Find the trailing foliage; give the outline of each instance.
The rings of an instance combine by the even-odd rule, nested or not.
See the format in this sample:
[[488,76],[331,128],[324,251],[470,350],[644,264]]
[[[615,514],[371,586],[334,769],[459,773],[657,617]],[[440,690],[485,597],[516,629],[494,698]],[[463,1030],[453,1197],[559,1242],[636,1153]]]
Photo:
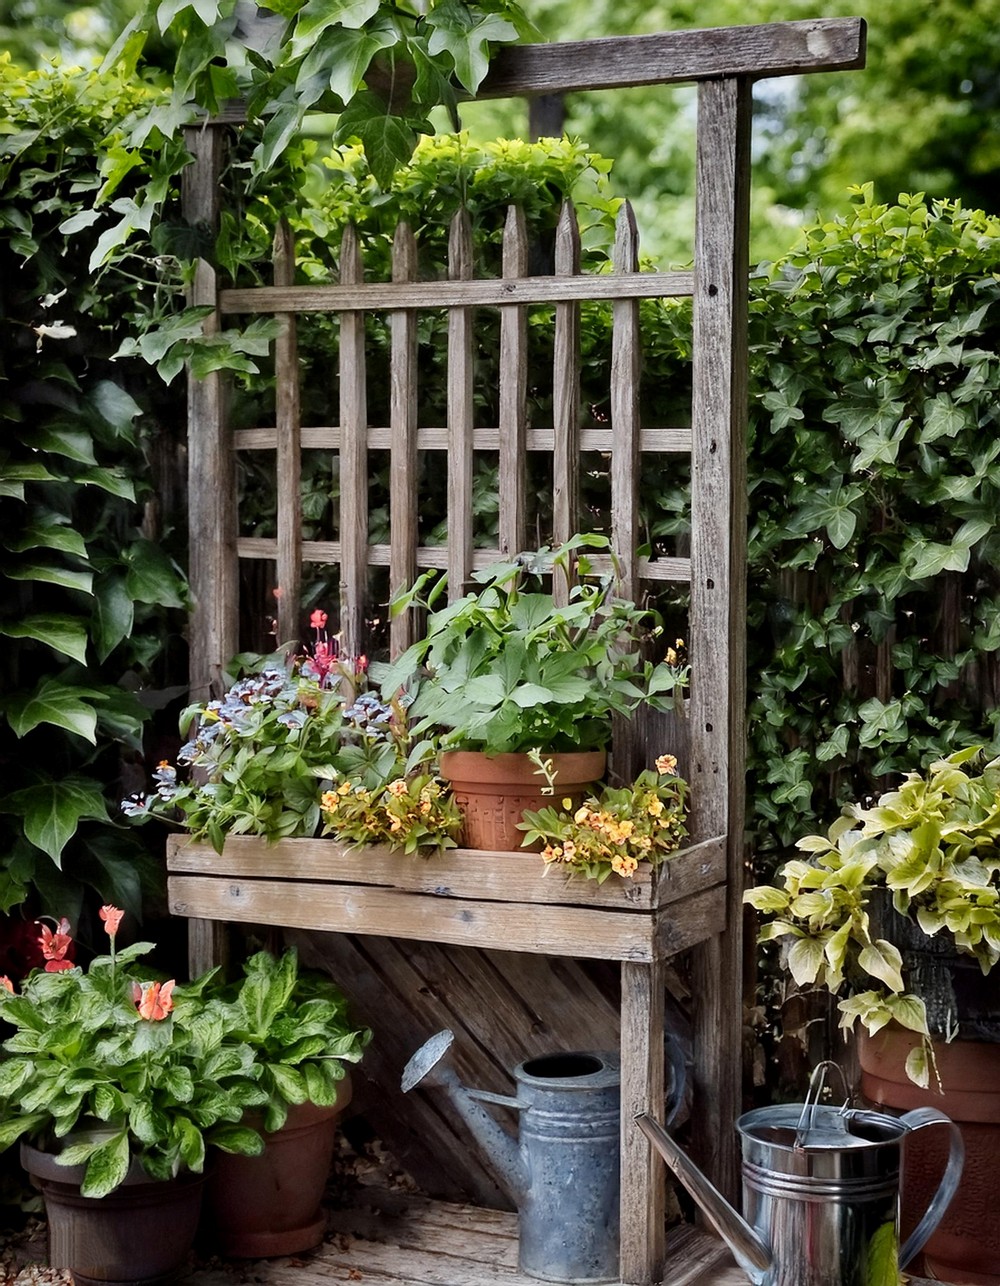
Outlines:
[[[157,702],[172,631],[165,609],[183,607],[183,581],[169,554],[171,529],[161,521],[152,481],[168,491],[177,485],[167,426],[177,418],[135,372],[109,360],[135,313],[173,305],[177,283],[149,239],[151,211],[130,251],[95,273],[88,268],[98,231],[80,211],[103,185],[93,158],[100,140],[111,148],[117,121],[147,101],[146,91],[125,81],[54,69],[27,75],[0,61],[0,191],[0,315],[0,410],[6,431],[0,449],[0,620],[4,672],[0,737],[0,910],[9,910],[38,885],[46,905],[55,905],[75,919],[85,883],[140,917],[143,885],[156,874],[142,847],[110,817],[106,800],[120,794],[119,777],[142,752],[142,723]],[[124,177],[114,203],[130,202]]]

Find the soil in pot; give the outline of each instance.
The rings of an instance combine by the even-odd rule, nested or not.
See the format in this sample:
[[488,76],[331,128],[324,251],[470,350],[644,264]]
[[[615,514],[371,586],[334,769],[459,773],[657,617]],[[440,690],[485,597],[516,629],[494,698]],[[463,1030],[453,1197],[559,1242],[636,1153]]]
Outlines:
[[34,1185],[41,1190],[45,1204],[49,1238],[49,1266],[70,1270],[77,1286],[136,1286],[159,1286],[175,1279],[184,1268],[196,1234],[201,1208],[204,1176],[187,1173],[167,1182],[151,1180],[135,1161],[122,1186],[102,1198],[83,1197],[80,1192],[85,1166],[59,1166],[54,1155],[22,1142],[20,1158]]
[[[338,1084],[338,1101],[331,1107],[319,1107],[311,1103],[291,1106],[285,1126],[279,1131],[264,1133],[265,1149],[258,1157],[220,1154],[213,1167],[206,1193],[204,1226],[206,1238],[221,1254],[234,1257],[262,1258],[295,1254],[314,1248],[322,1241],[327,1225],[321,1202],[331,1167],[339,1118],[351,1099],[351,1082],[347,1075]],[[260,1130],[261,1119],[249,1113],[244,1122]]]
[[[920,1039],[913,1033],[891,1026],[858,1041],[862,1093],[869,1102],[904,1112],[925,1105],[941,1110],[959,1124],[966,1149],[965,1166],[956,1196],[924,1250],[924,1272],[928,1277],[960,1286],[1000,1286],[1000,1201],[997,1197],[997,1158],[1000,1154],[1000,1044],[974,1041],[935,1042],[935,1053],[943,1094],[933,1084],[925,1091],[905,1077],[905,1057]],[[947,1149],[939,1131],[925,1129],[907,1137],[904,1147],[901,1230],[905,1236],[928,1203],[944,1171]]]
[[450,751],[441,755],[440,775],[450,783],[453,796],[463,816],[463,843],[466,848],[487,851],[509,851],[521,849],[524,832],[518,828],[525,810],[534,811],[550,805],[561,806],[563,798],[569,798],[576,806],[604,774],[607,759],[604,751],[561,753],[542,756],[551,761],[555,776],[553,791],[548,789],[547,783],[527,754],[514,753],[489,756],[477,751]]

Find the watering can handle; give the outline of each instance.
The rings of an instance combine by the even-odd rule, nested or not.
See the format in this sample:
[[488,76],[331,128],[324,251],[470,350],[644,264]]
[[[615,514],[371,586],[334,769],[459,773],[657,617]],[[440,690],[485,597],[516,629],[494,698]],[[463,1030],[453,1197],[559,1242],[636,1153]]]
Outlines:
[[958,1125],[943,1113],[933,1108],[923,1107],[912,1110],[901,1117],[899,1121],[911,1131],[934,1125],[947,1125],[950,1132],[950,1149],[946,1169],[934,1197],[918,1224],[901,1249],[898,1267],[903,1268],[924,1245],[936,1228],[955,1194],[960,1180],[965,1156],[964,1142]]

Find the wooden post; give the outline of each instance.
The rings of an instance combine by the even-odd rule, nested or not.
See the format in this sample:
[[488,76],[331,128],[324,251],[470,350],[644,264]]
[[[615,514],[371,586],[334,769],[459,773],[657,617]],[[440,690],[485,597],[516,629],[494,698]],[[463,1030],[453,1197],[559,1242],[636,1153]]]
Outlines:
[[[500,308],[501,318],[499,389],[499,481],[500,503],[499,532],[500,550],[503,555],[515,555],[526,548],[526,422],[527,344],[525,308],[521,305],[509,305]],[[528,257],[527,240],[523,213],[511,205],[505,225],[503,243],[503,275],[506,280],[526,276]]]
[[[555,546],[565,543],[579,530],[580,344],[580,304],[575,302],[556,304],[553,364],[553,533]],[[579,227],[572,202],[567,201],[563,205],[555,235],[555,276],[579,276],[581,246]],[[557,603],[566,604],[570,586],[565,577],[553,575],[553,596]]]
[[[408,588],[416,578],[419,499],[417,484],[417,316],[413,310],[401,310],[390,314],[391,345],[390,394],[390,597]],[[417,247],[412,231],[406,223],[397,226],[393,245],[392,278],[395,283],[414,281],[417,274]],[[393,618],[390,624],[390,649],[393,656],[399,655],[413,640],[414,617],[412,612],[404,612]]]
[[[448,597],[451,603],[464,596],[472,564],[474,541],[472,505],[474,473],[474,315],[471,309],[455,307],[448,310],[448,383],[447,387],[448,461],[447,511],[449,532],[448,551]],[[471,220],[467,209],[461,208],[454,216],[449,229],[448,272],[449,281],[471,281],[473,273],[473,254]]]
[[[634,599],[637,593],[638,493],[637,486],[640,442],[639,385],[641,354],[638,299],[614,300],[611,381],[612,460],[611,493],[612,546],[619,566],[618,591],[626,598]],[[613,256],[615,274],[635,274],[638,270],[638,232],[631,204],[624,202],[618,214]]]
[[698,1157],[719,1188],[733,1201],[738,1192],[738,1160],[734,1122],[741,1104],[742,997],[742,892],[744,884],[745,742],[747,312],[748,276],[750,84],[743,78],[704,82],[699,90],[694,318],[693,399],[691,658],[694,680],[690,705],[690,773],[693,807],[691,829],[694,841],[727,833],[727,929],[694,951],[693,992],[699,998],[694,1019],[697,1047],[694,1080]]
[[[340,325],[340,454],[341,650],[349,658],[360,655],[365,649],[365,621],[368,596],[368,530],[367,403],[364,314],[358,311],[342,313]],[[344,230],[341,248],[340,277],[341,285],[355,285],[362,281],[363,273],[357,233],[352,225]]]
[[[292,314],[277,314],[281,329],[275,344],[276,410],[277,553],[277,643],[298,645],[300,629],[302,563],[301,480],[301,420],[296,317]],[[273,282],[277,286],[294,286],[295,266],[295,245],[287,220],[282,219],[275,237]]]

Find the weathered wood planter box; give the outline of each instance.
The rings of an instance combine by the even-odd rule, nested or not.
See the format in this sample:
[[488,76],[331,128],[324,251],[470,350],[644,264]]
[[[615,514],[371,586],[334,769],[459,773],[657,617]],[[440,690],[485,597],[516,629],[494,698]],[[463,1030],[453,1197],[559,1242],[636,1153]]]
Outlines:
[[349,848],[331,839],[284,840],[274,844],[253,837],[231,837],[220,855],[209,845],[174,836],[168,843],[169,910],[186,917],[412,939],[514,951],[645,963],[667,958],[724,930],[726,859],[723,836],[682,850],[657,870],[625,880],[612,875],[603,885],[544,866],[537,853],[455,850],[410,858],[379,847]]

